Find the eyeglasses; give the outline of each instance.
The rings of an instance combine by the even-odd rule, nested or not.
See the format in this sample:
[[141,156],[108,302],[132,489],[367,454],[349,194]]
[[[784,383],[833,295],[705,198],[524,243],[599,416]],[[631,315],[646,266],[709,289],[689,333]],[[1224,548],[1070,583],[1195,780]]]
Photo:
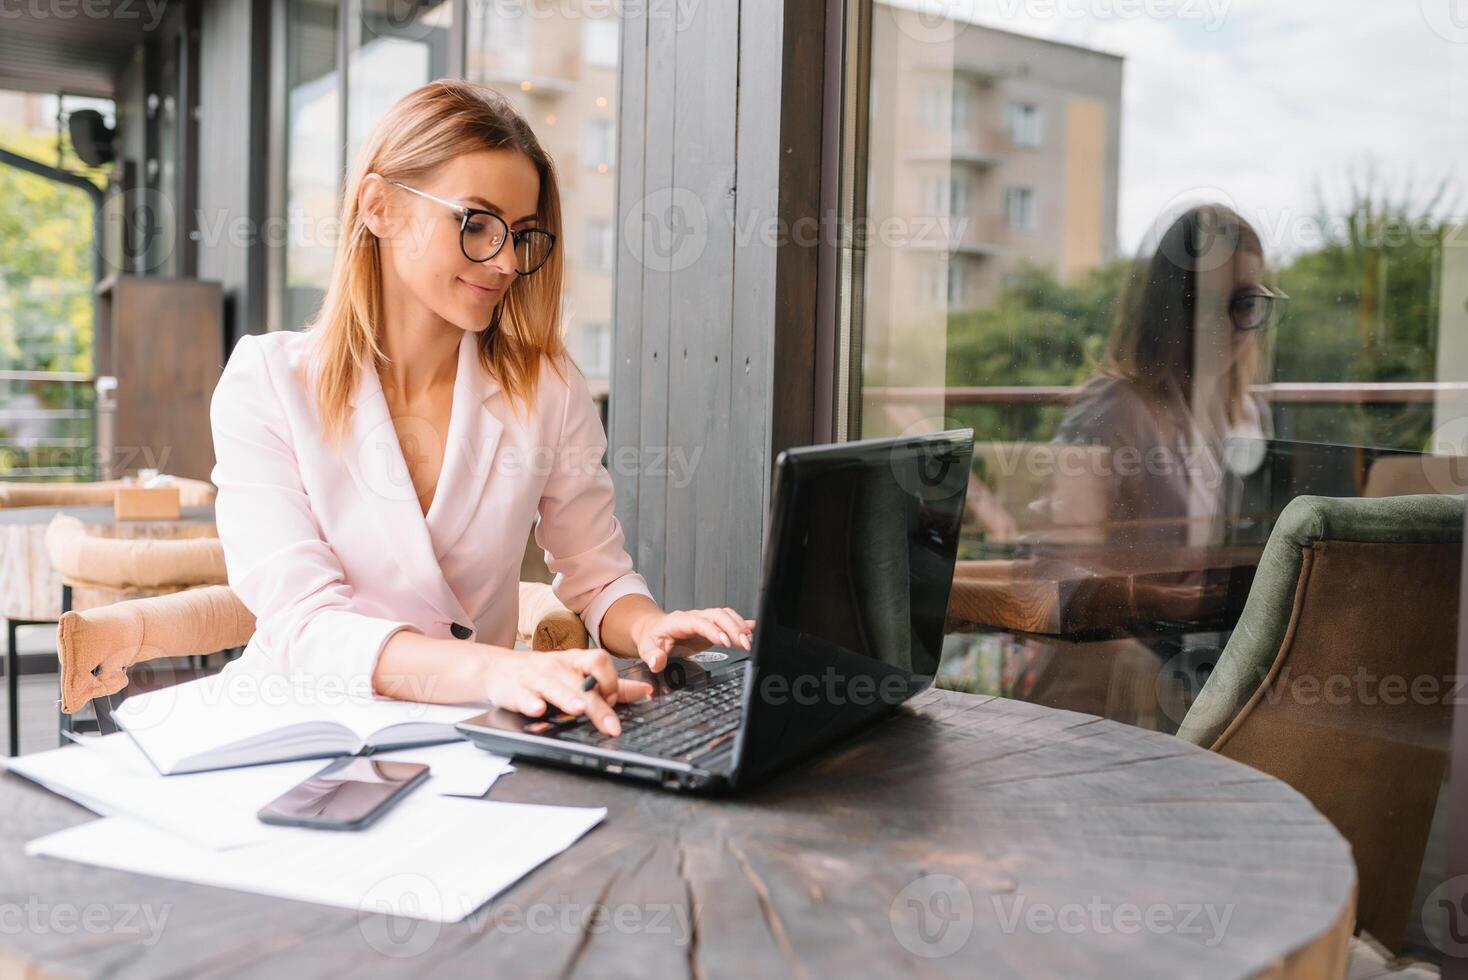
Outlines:
[[500,216],[491,211],[467,207],[432,195],[397,181],[389,181],[400,188],[455,210],[461,214],[460,239],[461,251],[468,260],[475,263],[484,263],[499,253],[506,242],[512,240],[518,276],[527,276],[538,270],[549,258],[557,238],[550,231],[540,228],[512,231]]
[[1229,316],[1237,330],[1249,332],[1275,325],[1283,318],[1289,298],[1283,291],[1260,286],[1248,288],[1235,293],[1229,301]]

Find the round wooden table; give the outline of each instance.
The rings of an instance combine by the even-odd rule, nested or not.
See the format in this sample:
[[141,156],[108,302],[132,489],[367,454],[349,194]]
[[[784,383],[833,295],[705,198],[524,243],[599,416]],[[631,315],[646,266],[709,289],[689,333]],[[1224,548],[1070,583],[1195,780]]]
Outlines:
[[95,908],[167,915],[155,944],[85,928],[16,930],[0,915],[0,970],[40,975],[317,976],[802,976],[811,978],[873,976],[1206,978],[1344,976],[1357,877],[1346,841],[1298,793],[1272,778],[1168,736],[1026,703],[931,691],[859,737],[745,795],[705,800],[523,764],[491,790],[493,800],[608,806],[604,824],[461,923],[444,925],[297,903],[24,856],[26,840],[93,818],[79,807],[6,773],[0,781],[0,909]]

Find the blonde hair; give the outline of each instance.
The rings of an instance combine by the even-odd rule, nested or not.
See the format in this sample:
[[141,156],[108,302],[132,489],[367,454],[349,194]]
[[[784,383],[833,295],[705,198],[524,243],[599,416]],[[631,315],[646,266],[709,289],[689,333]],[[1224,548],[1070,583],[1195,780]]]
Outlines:
[[[541,181],[537,211],[540,225],[560,236],[562,220],[559,187],[554,164],[522,116],[502,95],[490,88],[459,80],[440,80],[416,89],[399,99],[378,121],[358,155],[345,188],[341,212],[342,238],[322,305],[307,329],[315,335],[314,361],[317,403],[327,441],[339,442],[348,425],[351,398],[367,365],[382,369],[386,361],[377,333],[382,311],[382,277],[378,239],[367,229],[358,206],[358,192],[368,173],[407,183],[420,179],[453,157],[484,150],[513,150],[523,153],[537,169]],[[566,352],[559,315],[564,270],[561,249],[555,248],[543,266],[531,276],[517,277],[495,308],[488,328],[478,335],[480,362],[513,401],[529,406],[533,399],[543,358],[555,365]]]

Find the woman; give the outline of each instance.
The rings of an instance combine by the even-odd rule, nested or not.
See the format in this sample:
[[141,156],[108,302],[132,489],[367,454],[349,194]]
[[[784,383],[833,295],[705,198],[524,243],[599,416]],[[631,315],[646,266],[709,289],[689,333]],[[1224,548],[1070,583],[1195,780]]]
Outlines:
[[1138,264],[1143,277],[1131,280],[1098,377],[1088,383],[1070,407],[1055,441],[1105,447],[1107,458],[1088,457],[1085,465],[1069,467],[1057,481],[1051,514],[1057,526],[1089,528],[1109,540],[1186,544],[1216,543],[1240,477],[1257,468],[1270,423],[1268,408],[1249,388],[1260,379],[1267,328],[1278,319],[1284,295],[1266,284],[1262,242],[1253,228],[1235,212],[1221,205],[1204,205],[1185,212],[1166,229],[1151,260]]
[[[589,717],[609,736],[620,733],[613,705],[651,693],[647,685],[619,680],[607,651],[662,669],[671,653],[719,644],[750,649],[753,623],[727,607],[663,613],[632,566],[613,507],[612,480],[600,463],[607,441],[587,385],[565,351],[558,322],[562,283],[560,202],[555,167],[522,117],[498,93],[468,83],[441,81],[411,92],[384,114],[360,152],[343,197],[342,238],[322,308],[307,329],[241,338],[221,378],[210,407],[216,451],[217,518],[231,585],[258,622],[240,666],[326,677],[379,696],[447,704],[484,699],[535,716],[553,707]],[[526,537],[538,514],[536,541],[545,549],[556,595],[583,619],[597,649],[538,653],[511,649],[516,628],[519,572]]]

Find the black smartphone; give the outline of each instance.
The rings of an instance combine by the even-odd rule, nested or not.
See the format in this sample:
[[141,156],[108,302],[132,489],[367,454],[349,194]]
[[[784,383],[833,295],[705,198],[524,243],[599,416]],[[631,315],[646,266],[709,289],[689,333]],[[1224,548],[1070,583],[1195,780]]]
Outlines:
[[429,766],[419,763],[381,761],[351,755],[334,761],[306,780],[286,792],[260,810],[258,816],[266,824],[334,830],[359,830],[368,826],[425,780],[429,773]]

